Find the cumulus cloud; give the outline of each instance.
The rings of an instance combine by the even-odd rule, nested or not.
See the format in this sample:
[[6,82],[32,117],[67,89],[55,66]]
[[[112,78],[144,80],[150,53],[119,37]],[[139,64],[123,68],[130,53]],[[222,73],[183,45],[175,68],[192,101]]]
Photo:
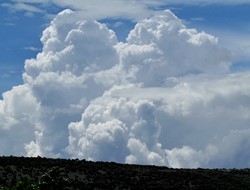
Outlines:
[[[189,74],[212,73],[227,72],[230,61],[230,55],[224,50],[218,47],[216,38],[204,32],[198,32],[194,29],[188,29],[183,25],[179,19],[168,10],[147,19],[145,19],[137,24],[133,30],[130,33],[127,39],[127,43],[123,44],[118,47],[125,70],[136,70],[136,80],[142,81],[145,86],[157,86],[162,85],[167,77],[180,76]],[[193,52],[197,54],[194,56]]]
[[70,10],[65,10],[57,15],[43,33],[41,40],[43,48],[36,58],[26,60],[23,76],[24,84],[4,93],[0,105],[1,154],[6,154],[74,158],[132,163],[164,165],[172,167],[250,167],[248,150],[250,144],[247,140],[249,136],[250,103],[250,73],[230,73],[231,59],[230,52],[220,47],[217,38],[204,32],[188,28],[169,10],[157,13],[153,16],[138,22],[135,27],[128,35],[126,42],[118,42],[115,33],[104,24],[90,19],[79,19],[79,14]]
[[32,94],[29,87],[26,84],[21,86],[16,86],[10,91],[3,93],[3,100],[0,101],[0,118],[1,124],[0,129],[1,133],[0,144],[1,155],[9,155],[13,154],[18,155],[25,155],[26,153],[24,150],[24,143],[30,141],[30,139],[34,138],[34,131],[36,127],[36,123],[35,122],[39,116],[39,111],[40,107],[35,98]]
[[[114,45],[117,43],[115,34],[104,25],[94,21],[87,21],[63,22],[72,16],[73,17],[74,12],[67,10],[58,15],[52,22],[50,26],[44,31],[41,40],[43,44],[43,51],[37,55],[36,59],[27,60],[25,64],[25,72],[23,76],[25,82],[32,87],[32,92],[42,107],[41,109],[39,134],[36,143],[43,144],[45,148],[44,152],[48,152],[48,156],[51,156],[49,152],[54,152],[53,149],[63,149],[68,135],[67,125],[71,122],[80,119],[82,110],[88,105],[89,101],[96,97],[101,96],[106,88],[107,84],[102,81],[98,81],[95,77],[98,73],[111,69],[119,60]],[[63,152],[58,155],[64,155]]]

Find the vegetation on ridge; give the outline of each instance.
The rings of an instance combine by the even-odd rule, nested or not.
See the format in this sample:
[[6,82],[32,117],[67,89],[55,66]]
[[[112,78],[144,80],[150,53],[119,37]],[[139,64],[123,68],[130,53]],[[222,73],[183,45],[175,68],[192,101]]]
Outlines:
[[250,169],[174,169],[165,167],[153,166],[132,165],[102,162],[93,162],[82,160],[51,159],[38,157],[36,158],[12,157],[0,157],[0,190],[23,190],[43,190],[78,189],[170,189],[193,190],[200,189],[204,190],[209,189],[238,190],[245,190],[250,189]]

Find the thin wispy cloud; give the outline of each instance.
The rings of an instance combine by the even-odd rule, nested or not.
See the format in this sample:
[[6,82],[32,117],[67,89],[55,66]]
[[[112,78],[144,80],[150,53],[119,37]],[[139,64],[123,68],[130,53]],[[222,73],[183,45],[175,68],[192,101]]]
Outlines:
[[204,21],[205,19],[201,17],[195,17],[190,19],[192,20],[190,21]]
[[41,49],[36,47],[30,46],[22,48],[25,50],[36,52],[41,51]]
[[46,13],[43,10],[35,6],[29,4],[21,3],[2,3],[1,6],[4,7],[5,7],[11,10],[12,11],[23,11],[27,13]]
[[64,0],[60,1],[55,0],[49,1],[44,1],[22,0],[15,0],[11,3],[2,3],[1,5],[8,8],[12,10],[21,11],[26,11],[30,13],[45,13],[41,7],[42,6],[48,7],[52,5],[55,5],[59,7],[63,8],[67,7],[77,11],[80,17],[87,19],[91,18],[92,19],[115,18],[119,18],[123,17],[124,18],[136,20],[141,19],[147,16],[152,15],[153,11],[151,7],[163,5],[163,3],[159,0],[143,0],[139,1],[135,0],[131,0],[127,1],[123,0],[116,1],[118,0],[89,0],[83,1],[79,0],[73,1],[68,1]]

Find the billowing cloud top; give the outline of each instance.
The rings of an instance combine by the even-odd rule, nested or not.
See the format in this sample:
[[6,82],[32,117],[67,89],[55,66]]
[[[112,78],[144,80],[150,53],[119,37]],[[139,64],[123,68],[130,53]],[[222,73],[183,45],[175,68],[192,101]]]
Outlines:
[[44,30],[41,40],[43,44],[43,49],[35,59],[26,60],[23,76],[24,83],[3,94],[3,98],[0,102],[0,153],[6,155],[11,154],[15,155],[82,158],[92,160],[113,161],[125,163],[155,164],[173,167],[250,167],[249,142],[250,132],[249,126],[250,114],[250,87],[249,82],[250,76],[248,72],[234,74],[229,72],[231,56],[229,52],[218,46],[217,38],[204,32],[199,32],[194,29],[188,29],[169,9],[146,19],[142,19],[129,34],[126,42],[118,42],[115,33],[104,24],[91,20],[80,20],[78,14],[70,10],[65,10],[57,15],[48,27]]

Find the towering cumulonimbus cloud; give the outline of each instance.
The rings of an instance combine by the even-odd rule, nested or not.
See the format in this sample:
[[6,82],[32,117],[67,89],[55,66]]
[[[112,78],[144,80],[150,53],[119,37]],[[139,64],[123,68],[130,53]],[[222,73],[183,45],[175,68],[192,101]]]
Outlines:
[[[48,156],[66,156],[64,150],[65,146],[67,145],[68,133],[67,127],[70,122],[79,120],[82,112],[92,99],[101,96],[108,87],[113,85],[97,79],[97,75],[111,69],[120,60],[114,47],[117,43],[115,34],[104,25],[95,21],[79,21],[74,19],[74,13],[69,10],[62,12],[52,21],[50,26],[44,30],[41,40],[44,46],[43,51],[38,54],[36,59],[26,60],[25,67],[24,80],[32,88],[32,92],[41,106],[39,122],[41,127],[37,130],[38,135],[35,143],[43,155]],[[27,145],[28,151],[31,146]]]
[[43,33],[41,40],[43,44],[43,50],[33,59],[26,60],[23,76],[24,83],[3,94],[3,98],[0,102],[0,153],[4,154],[74,158],[132,163],[164,165],[172,167],[250,167],[249,147],[250,95],[249,72],[235,73],[230,72],[231,57],[230,52],[218,46],[218,39],[211,35],[188,28],[169,10],[158,13],[152,17],[139,21],[128,35],[126,42],[118,42],[115,33],[104,24],[96,21],[79,19],[79,14],[69,10],[65,10],[57,15]]
[[230,62],[230,56],[227,51],[217,46],[218,39],[215,37],[204,32],[199,33],[194,29],[189,29],[185,27],[179,19],[168,10],[167,10],[149,19],[145,19],[136,24],[135,28],[131,31],[127,39],[127,43],[121,44],[118,48],[125,70],[136,70],[136,82],[142,82],[144,86],[162,86],[167,78],[172,77],[178,77],[189,74],[212,73],[220,73],[227,72]]

